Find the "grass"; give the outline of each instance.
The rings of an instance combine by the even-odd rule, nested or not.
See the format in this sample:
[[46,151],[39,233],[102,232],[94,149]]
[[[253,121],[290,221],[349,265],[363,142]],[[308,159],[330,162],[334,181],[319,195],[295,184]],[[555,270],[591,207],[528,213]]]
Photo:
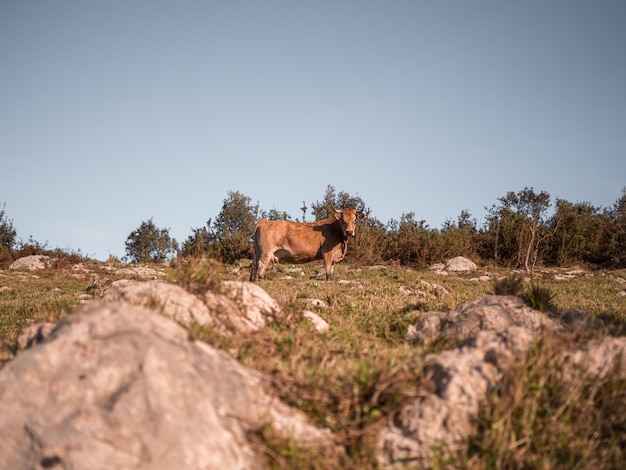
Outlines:
[[[258,451],[265,456],[267,468],[374,468],[375,434],[386,418],[406,403],[430,392],[432,386],[422,372],[426,355],[452,346],[443,340],[428,347],[407,344],[402,337],[424,311],[452,309],[465,302],[495,291],[498,281],[512,274],[508,271],[485,268],[476,273],[442,277],[430,271],[418,271],[395,266],[374,269],[346,264],[336,265],[334,283],[317,276],[318,264],[302,265],[304,276],[286,271],[291,266],[277,265],[259,285],[283,305],[285,315],[263,330],[252,334],[226,338],[207,327],[195,325],[190,328],[190,335],[224,350],[247,366],[260,370],[271,378],[273,392],[287,403],[304,411],[317,425],[330,428],[347,450],[345,455],[332,455],[298,447],[297,443],[276,435],[271,428],[260,428],[249,436]],[[460,468],[582,468],[588,465],[602,468],[603,457],[611,468],[624,461],[624,415],[626,405],[625,384],[611,378],[597,384],[582,382],[565,389],[558,381],[557,352],[564,340],[553,337],[540,339],[521,369],[508,371],[500,388],[491,394],[480,417],[478,434],[471,438],[469,449],[453,467]],[[5,362],[15,351],[16,336],[28,324],[41,321],[57,321],[80,303],[80,296],[90,291],[93,274],[75,277],[68,267],[32,274],[0,271],[0,285],[11,289],[0,294],[0,353]],[[594,272],[557,282],[553,274],[567,270],[542,270],[532,280],[521,277],[511,288],[532,294],[538,306],[549,306],[548,310],[578,308],[621,324],[626,321],[624,299],[616,294],[626,287],[617,281],[626,278],[626,271]],[[220,279],[248,280],[248,269],[193,262],[185,269],[169,268],[168,279],[196,292]],[[302,315],[304,309],[315,311],[331,325],[329,332],[320,335]],[[92,264],[95,275],[112,277],[100,264]],[[488,275],[491,282],[474,280],[480,275]],[[323,300],[324,307],[312,305],[311,299]],[[445,288],[448,293],[427,287],[434,284]]]
[[578,379],[564,387],[559,377],[561,367],[560,354],[565,338],[570,344],[577,339],[570,337],[557,339],[544,337],[540,339],[530,351],[522,368],[523,374],[513,370],[506,374],[498,389],[492,392],[480,418],[478,434],[471,439],[469,449],[463,460],[468,468],[507,468],[511,467],[580,469],[593,468],[623,468],[626,458],[626,381],[620,380],[614,375],[603,381]]

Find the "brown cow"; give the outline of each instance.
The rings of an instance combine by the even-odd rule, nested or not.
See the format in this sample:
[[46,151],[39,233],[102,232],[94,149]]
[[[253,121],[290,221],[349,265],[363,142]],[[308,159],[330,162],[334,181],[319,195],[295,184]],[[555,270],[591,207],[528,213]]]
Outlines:
[[263,280],[268,264],[282,260],[295,263],[302,263],[323,258],[325,267],[327,280],[333,279],[334,264],[343,260],[347,251],[347,237],[355,235],[356,222],[363,218],[363,211],[347,208],[340,211],[335,209],[334,217],[310,223],[304,223],[276,220],[261,220],[257,223],[254,240],[254,252],[250,275],[250,281],[255,282],[257,277]]

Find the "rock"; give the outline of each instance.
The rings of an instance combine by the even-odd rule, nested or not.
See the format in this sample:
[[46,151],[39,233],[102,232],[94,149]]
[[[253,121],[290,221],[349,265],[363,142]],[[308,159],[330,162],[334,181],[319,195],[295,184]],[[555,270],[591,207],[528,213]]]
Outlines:
[[599,328],[604,326],[604,322],[599,318],[593,316],[585,311],[577,309],[569,309],[562,312],[558,315],[558,319],[563,323],[582,329],[589,327]]
[[387,266],[381,265],[372,265],[367,268],[372,271],[379,270],[383,270],[387,269]]
[[[248,330],[256,330],[265,326],[267,318],[272,319],[282,314],[282,309],[278,302],[274,299],[261,287],[255,283],[236,281],[224,281],[222,285],[224,292],[231,300],[237,304],[245,320],[249,325]],[[208,292],[205,296],[205,302],[210,305],[209,298],[220,294],[212,292]]]
[[405,295],[418,296],[421,298],[438,298],[446,296],[450,293],[446,288],[440,285],[431,283],[421,280],[420,283],[421,289],[413,289],[409,287],[405,286],[400,286],[399,291]]
[[584,347],[580,349],[570,351],[564,355],[564,380],[571,381],[583,374],[596,380],[601,380],[606,378],[610,374],[615,372],[618,378],[626,378],[626,337],[603,337],[591,340]]
[[297,275],[302,277],[305,276],[304,270],[302,268],[298,267],[293,267],[295,268],[288,268],[284,270],[286,273],[291,274]]
[[464,304],[449,312],[425,312],[421,321],[408,329],[405,339],[411,342],[419,341],[428,344],[442,337],[450,338],[460,341],[482,330],[489,330],[502,331],[514,326],[523,326],[533,330],[546,329],[559,329],[561,325],[540,312],[533,309],[526,305],[522,298],[514,296],[501,296],[489,295]]
[[[458,455],[465,450],[469,437],[476,432],[475,424],[482,404],[488,392],[498,386],[504,371],[520,367],[529,348],[535,343],[538,332],[542,330],[561,330],[560,324],[544,315],[527,307],[520,298],[507,296],[487,296],[460,306],[449,312],[430,312],[406,334],[409,340],[422,340],[428,342],[445,336],[462,342],[460,347],[426,357],[426,372],[433,384],[435,390],[405,406],[387,420],[378,437],[376,459],[381,469],[404,469],[409,462],[412,468],[434,468],[437,450]],[[589,380],[603,380],[615,372],[617,379],[626,379],[626,362],[621,359],[626,356],[626,338],[600,337],[591,340],[582,346],[563,351],[563,382],[571,382],[582,376]],[[576,312],[570,312],[573,317],[581,316]]]
[[362,283],[358,281],[348,280],[340,280],[336,281],[337,285],[349,286],[354,289],[364,289],[364,287]]
[[31,271],[40,270],[46,269],[52,266],[54,259],[48,256],[40,255],[33,255],[24,257],[18,259],[9,266],[9,270],[27,270]]
[[316,330],[320,333],[326,333],[329,329],[329,324],[318,315],[316,313],[306,310],[303,313],[303,317],[310,321],[314,326]]
[[231,331],[255,331],[265,326],[265,318],[275,316],[282,311],[279,305],[258,285],[246,282],[228,281],[223,283],[224,294],[209,291],[199,297],[178,286],[161,281],[132,281],[124,280],[113,282],[103,297],[103,301],[124,301],[132,304],[156,309],[164,315],[186,326],[190,326],[194,323],[213,326],[224,333]]
[[12,291],[12,289],[10,287],[6,286],[0,286],[0,293],[3,293]]
[[263,468],[263,457],[256,453],[248,438],[248,434],[269,425],[277,435],[294,440],[300,445],[334,449],[330,432],[312,426],[302,412],[291,408],[265,392],[266,378],[205,343],[190,340],[186,330],[170,320],[147,309],[118,302],[104,303],[98,302],[87,305],[64,318],[47,341],[21,353],[0,370],[0,403],[4,404],[0,418],[0,468],[104,468],[204,469],[211,468],[246,469]]
[[425,289],[426,293],[435,298],[443,297],[449,295],[450,293],[446,288],[438,284],[430,283],[421,279],[420,285]]
[[432,265],[431,265],[430,269],[434,271],[443,271],[446,269],[446,265],[443,263],[436,263]]
[[412,289],[407,286],[400,286],[398,289],[402,294],[411,296],[412,295],[419,295],[423,296],[425,294],[421,291],[417,291]]
[[305,299],[305,301],[308,305],[316,307],[325,308],[323,309],[328,308],[328,304],[324,300],[318,299]]
[[90,271],[87,266],[83,263],[82,262],[76,264],[71,267],[71,271],[74,273],[79,274],[85,274],[90,273]]
[[17,343],[20,350],[31,347],[36,344],[40,343],[50,335],[56,326],[56,323],[44,322],[30,325],[23,330],[18,337]]
[[143,280],[154,280],[166,277],[166,273],[154,269],[142,266],[134,266],[132,267],[115,269],[113,273],[118,276],[128,276],[134,279]]
[[112,283],[102,296],[102,300],[106,302],[116,302],[123,301],[136,306],[141,306],[154,309],[169,318],[185,326],[190,326],[194,323],[205,325],[217,325],[218,323],[205,303],[199,298],[176,285],[158,281],[142,281],[120,280]]
[[473,271],[477,269],[477,265],[470,260],[462,256],[458,256],[447,261],[446,266],[446,271],[459,272],[464,272]]
[[462,348],[448,351],[428,358],[427,374],[431,375],[436,391],[406,406],[386,424],[379,435],[377,457],[379,467],[386,469],[404,469],[409,461],[412,468],[433,468],[434,449],[442,449],[453,454],[463,450],[470,435],[475,432],[474,422],[486,393],[500,380],[503,371],[521,361],[534,339],[532,330],[522,327],[512,327],[507,330],[499,332],[492,331],[480,332]]

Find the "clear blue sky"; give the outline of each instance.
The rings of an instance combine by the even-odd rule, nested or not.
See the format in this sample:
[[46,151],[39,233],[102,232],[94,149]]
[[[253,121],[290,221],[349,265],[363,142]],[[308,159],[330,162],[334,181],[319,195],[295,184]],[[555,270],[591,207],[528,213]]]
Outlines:
[[574,1],[241,1],[4,1],[0,2],[0,200],[23,242],[30,236],[49,247],[76,250],[97,259],[125,256],[124,242],[132,231],[150,218],[181,242],[218,213],[229,190],[239,191],[266,210],[274,208],[300,218],[302,204],[322,200],[327,184],[361,198],[383,224],[411,211],[435,229],[467,209],[481,225],[488,206],[507,193],[529,187],[569,201],[611,207],[626,184],[626,2],[621,0]]

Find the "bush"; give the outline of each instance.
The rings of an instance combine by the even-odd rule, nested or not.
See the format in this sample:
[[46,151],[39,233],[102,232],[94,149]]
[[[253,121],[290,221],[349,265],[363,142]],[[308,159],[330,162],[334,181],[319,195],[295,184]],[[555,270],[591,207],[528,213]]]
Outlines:
[[553,312],[557,309],[553,301],[555,296],[555,294],[550,289],[543,287],[537,283],[532,282],[527,292],[524,296],[524,298],[531,307],[542,312]]
[[5,202],[0,209],[0,249],[5,249],[12,250],[15,244],[16,238],[16,231],[13,225],[13,221],[8,219],[5,212]]
[[125,259],[130,262],[138,263],[141,262],[148,262],[163,263],[175,253],[176,249],[176,241],[169,236],[169,229],[160,229],[156,227],[151,218],[146,222],[142,222],[139,228],[132,232],[126,240],[126,254]]

